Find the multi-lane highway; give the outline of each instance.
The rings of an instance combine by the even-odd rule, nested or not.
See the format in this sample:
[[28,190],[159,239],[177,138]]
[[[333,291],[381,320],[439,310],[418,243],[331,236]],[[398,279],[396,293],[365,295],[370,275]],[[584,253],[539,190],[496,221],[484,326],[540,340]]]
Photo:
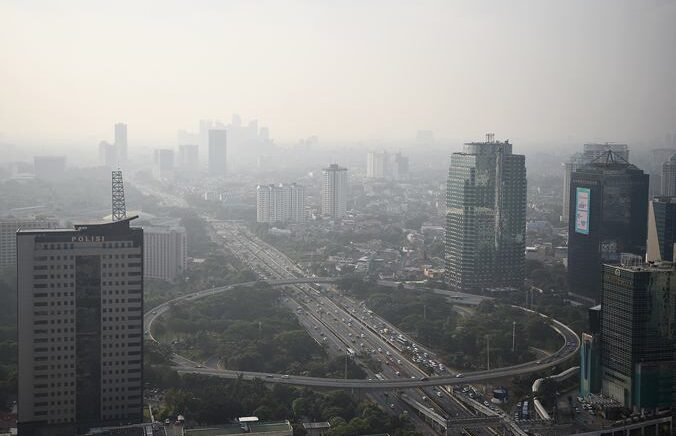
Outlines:
[[[330,283],[329,278],[307,278],[301,269],[280,252],[233,223],[212,222],[216,233],[227,241],[227,247],[271,285],[278,286],[286,285],[287,292],[283,302],[296,312],[300,321],[317,342],[324,344],[332,355],[366,356],[380,363],[382,369],[376,373],[371,371],[369,380],[320,378],[289,375],[234,371],[225,369],[209,368],[179,356],[175,356],[176,369],[182,372],[198,373],[227,378],[262,379],[269,382],[332,388],[364,389],[379,397],[377,401],[388,406],[399,414],[408,408],[405,404],[386,392],[377,393],[373,391],[398,391],[411,398],[420,399],[446,418],[471,417],[473,412],[460,403],[445,390],[434,387],[480,382],[539,371],[558,364],[573,356],[580,345],[577,335],[565,325],[549,319],[551,326],[564,338],[565,343],[556,353],[543,360],[487,371],[478,371],[460,375],[448,373],[435,359],[433,353],[414,343],[361,304],[340,296],[316,285]],[[254,285],[256,281],[201,291],[180,297],[146,312],[146,332],[152,338],[151,323],[174,303],[196,299],[226,291],[236,286]],[[495,415],[490,409],[478,404],[473,409]],[[432,369],[435,375],[427,375],[423,369]]]

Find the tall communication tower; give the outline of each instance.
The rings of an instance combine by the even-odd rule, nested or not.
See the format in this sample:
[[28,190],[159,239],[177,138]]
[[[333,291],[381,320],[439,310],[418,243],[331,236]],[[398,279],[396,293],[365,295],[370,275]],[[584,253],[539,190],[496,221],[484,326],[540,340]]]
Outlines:
[[126,218],[126,209],[124,193],[123,179],[121,169],[116,171],[112,171],[112,221],[119,221]]

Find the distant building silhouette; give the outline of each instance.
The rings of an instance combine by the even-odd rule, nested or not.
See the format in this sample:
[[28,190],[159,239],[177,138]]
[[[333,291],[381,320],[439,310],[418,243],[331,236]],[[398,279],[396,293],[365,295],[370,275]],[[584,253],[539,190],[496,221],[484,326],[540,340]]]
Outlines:
[[223,129],[210,129],[208,132],[208,170],[210,175],[215,176],[225,176],[227,165],[227,131]]

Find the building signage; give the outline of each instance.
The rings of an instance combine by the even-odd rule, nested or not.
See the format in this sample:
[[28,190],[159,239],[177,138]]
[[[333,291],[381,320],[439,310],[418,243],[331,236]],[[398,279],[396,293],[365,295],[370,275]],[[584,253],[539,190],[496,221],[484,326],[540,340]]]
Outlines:
[[84,235],[79,235],[77,236],[72,236],[71,238],[71,242],[104,242],[106,237],[102,236]]
[[575,226],[575,231],[580,234],[589,235],[589,224],[590,202],[590,189],[578,187],[576,190],[576,203]]

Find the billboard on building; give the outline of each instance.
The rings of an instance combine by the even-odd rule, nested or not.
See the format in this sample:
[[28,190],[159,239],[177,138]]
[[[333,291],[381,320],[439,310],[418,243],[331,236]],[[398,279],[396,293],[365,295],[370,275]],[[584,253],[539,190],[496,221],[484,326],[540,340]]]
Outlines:
[[578,233],[588,235],[589,231],[590,193],[590,189],[578,187],[576,190],[576,204],[575,227],[575,231]]

